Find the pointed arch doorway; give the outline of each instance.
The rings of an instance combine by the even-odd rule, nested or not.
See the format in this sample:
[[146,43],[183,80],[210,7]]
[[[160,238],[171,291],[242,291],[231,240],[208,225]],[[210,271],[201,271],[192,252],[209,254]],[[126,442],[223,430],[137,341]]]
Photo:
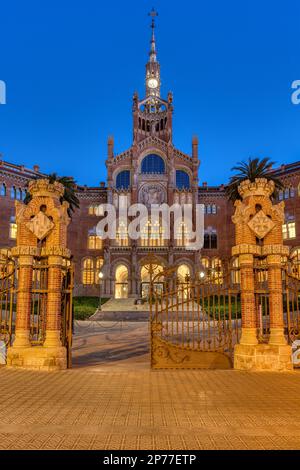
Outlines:
[[[163,266],[157,262],[157,263],[150,262],[146,262],[146,263],[142,265],[141,270],[141,288],[140,286],[141,297],[146,300],[149,298],[150,287],[150,283],[153,278],[164,270]],[[164,279],[162,275],[153,285],[154,290],[158,293],[163,292],[164,288]]]
[[128,297],[128,267],[123,264],[121,264],[117,266],[115,273],[115,290],[114,295],[115,299],[127,299]]

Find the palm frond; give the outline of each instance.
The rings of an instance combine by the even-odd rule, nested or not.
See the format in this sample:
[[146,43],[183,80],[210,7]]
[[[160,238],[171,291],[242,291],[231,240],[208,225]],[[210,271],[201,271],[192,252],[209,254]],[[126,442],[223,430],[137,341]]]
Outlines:
[[273,181],[275,185],[275,189],[273,197],[276,197],[279,191],[284,188],[284,186],[280,179],[272,175],[272,168],[275,163],[266,157],[262,159],[256,158],[250,158],[246,161],[238,162],[231,170],[237,173],[231,177],[228,186],[226,187],[226,191],[228,198],[234,202],[236,200],[241,198],[238,191],[238,188],[241,182],[247,180],[254,182],[256,178],[265,178]]
[[[65,201],[69,203],[68,213],[69,217],[72,217],[72,213],[74,213],[76,208],[80,208],[80,201],[76,195],[76,191],[77,185],[73,178],[68,176],[59,177],[56,173],[51,173],[48,177],[50,184],[52,184],[56,181],[60,183],[64,186],[64,193],[60,200],[61,204]],[[28,191],[24,200],[24,203],[27,204],[31,201],[32,197]]]

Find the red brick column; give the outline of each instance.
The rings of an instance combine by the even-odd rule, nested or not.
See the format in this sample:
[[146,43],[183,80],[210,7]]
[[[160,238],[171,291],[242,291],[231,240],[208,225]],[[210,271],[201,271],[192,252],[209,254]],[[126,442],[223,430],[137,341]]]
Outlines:
[[275,254],[267,256],[268,268],[268,281],[269,295],[270,317],[270,332],[269,345],[283,345],[288,344],[284,336],[283,304],[282,289],[282,281],[281,258],[281,254]]
[[242,333],[240,341],[240,344],[248,344],[250,345],[257,344],[257,336],[256,313],[255,302],[254,285],[253,254],[241,254],[239,257],[241,281],[241,301],[242,323]]
[[21,347],[22,348],[31,346],[30,339],[30,319],[32,300],[32,286],[33,264],[33,257],[29,255],[20,255],[19,260],[18,286],[17,295],[16,325],[15,338],[13,346],[15,348]]
[[49,256],[48,261],[49,268],[48,269],[48,291],[47,308],[46,331],[46,338],[44,343],[44,347],[57,347],[61,346],[61,301],[62,279],[62,256]]

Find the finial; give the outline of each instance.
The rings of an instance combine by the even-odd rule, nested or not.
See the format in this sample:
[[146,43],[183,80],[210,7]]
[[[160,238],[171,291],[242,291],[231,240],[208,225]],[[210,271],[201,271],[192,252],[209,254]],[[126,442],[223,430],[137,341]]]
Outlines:
[[151,27],[154,28],[155,28],[155,19],[158,15],[157,11],[154,8],[154,6],[148,15],[152,17],[152,23]]

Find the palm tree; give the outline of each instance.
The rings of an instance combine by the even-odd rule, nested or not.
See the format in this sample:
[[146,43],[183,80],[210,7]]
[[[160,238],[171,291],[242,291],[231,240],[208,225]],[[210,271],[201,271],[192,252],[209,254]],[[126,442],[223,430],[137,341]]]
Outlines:
[[[64,176],[60,177],[55,173],[53,173],[48,176],[48,181],[52,184],[56,181],[60,183],[64,186],[64,193],[60,201],[62,203],[65,201],[69,203],[68,213],[69,217],[72,217],[72,213],[75,212],[75,208],[80,208],[80,203],[78,198],[76,195],[76,183],[72,177]],[[28,191],[24,199],[24,203],[27,204],[31,201],[32,197]]]
[[264,178],[268,180],[272,180],[275,185],[275,190],[272,197],[275,198],[277,195],[278,191],[283,189],[284,187],[283,183],[272,173],[272,166],[275,164],[269,158],[265,158],[261,159],[257,158],[249,158],[248,161],[244,161],[240,162],[230,170],[237,172],[235,175],[231,177],[228,185],[226,188],[226,192],[229,199],[234,202],[238,199],[241,199],[241,196],[239,195],[238,188],[241,182],[246,180],[250,180],[250,182],[254,182],[256,178]]

